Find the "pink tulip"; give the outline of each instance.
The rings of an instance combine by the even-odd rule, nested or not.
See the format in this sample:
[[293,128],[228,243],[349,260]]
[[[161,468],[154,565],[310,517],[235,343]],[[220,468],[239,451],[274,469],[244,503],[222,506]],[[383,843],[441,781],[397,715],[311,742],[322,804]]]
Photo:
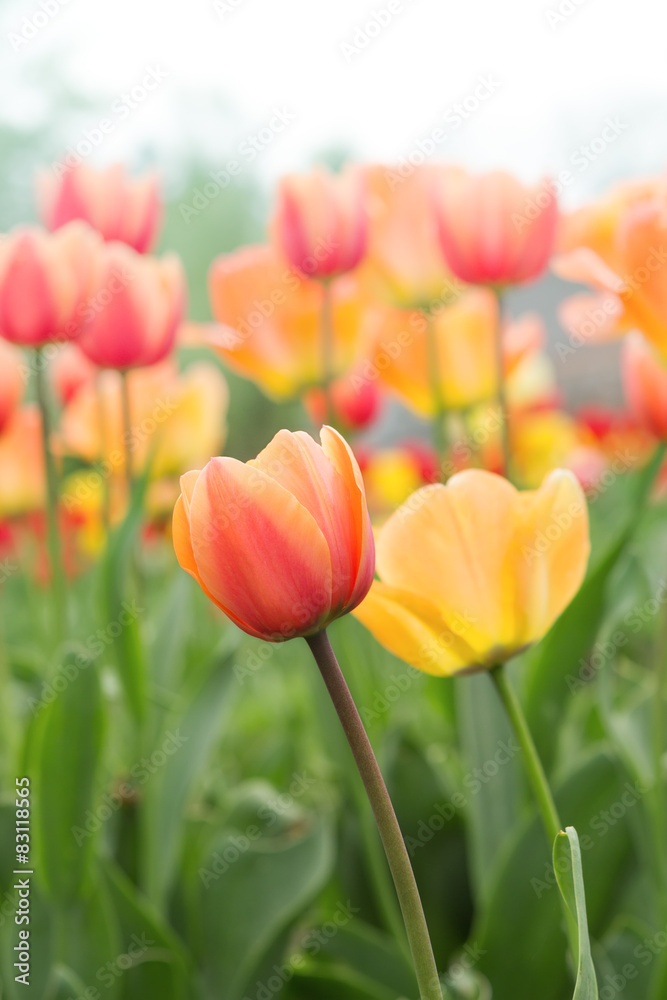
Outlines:
[[365,185],[362,172],[356,167],[348,167],[339,175],[320,168],[307,175],[291,175],[283,178],[279,187],[277,208],[271,226],[273,238],[290,263],[307,277],[326,278],[351,270],[357,266],[365,254],[367,241],[367,219],[365,207]]
[[440,243],[447,264],[458,278],[468,283],[498,285],[521,283],[538,277],[545,269],[550,257],[555,239],[558,211],[556,198],[546,180],[533,187],[527,187],[505,172],[494,172],[475,177],[462,170],[450,170],[435,194]]
[[62,347],[52,361],[50,367],[50,375],[57,400],[64,406],[70,403],[82,388],[94,382],[97,371],[96,366],[85,356],[76,343],[70,343]]
[[37,227],[18,227],[0,241],[0,335],[18,345],[39,347],[51,341],[73,339],[79,335],[85,319],[94,281],[94,263],[100,237],[83,222],[72,222],[51,234]]
[[96,170],[80,163],[59,176],[49,171],[39,174],[37,184],[37,200],[43,221],[49,229],[55,230],[73,219],[83,219],[99,232],[106,241],[116,240],[126,243],[140,253],[148,251],[154,243],[161,216],[161,207],[157,177],[151,173],[135,179],[127,177],[124,166],[117,164],[103,170]]
[[158,258],[141,255],[122,243],[112,242],[102,246],[98,256],[97,291],[89,311],[90,318],[79,341],[79,346],[88,359],[99,366],[124,370],[156,364],[167,356],[173,348],[177,329],[183,317],[186,295],[184,272],[179,258],[171,254]]

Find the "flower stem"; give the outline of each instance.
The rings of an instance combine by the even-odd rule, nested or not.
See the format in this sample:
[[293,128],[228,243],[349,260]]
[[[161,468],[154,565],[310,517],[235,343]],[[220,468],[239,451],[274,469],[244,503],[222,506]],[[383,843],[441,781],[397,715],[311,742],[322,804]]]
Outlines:
[[[491,676],[515,732],[523,753],[527,773],[549,843],[551,850],[557,836],[564,828],[558,813],[547,778],[520,702],[505,672],[504,665],[500,664],[490,671]],[[576,969],[578,958],[578,932],[576,922],[566,904],[562,901],[567,935],[574,966]]]
[[667,849],[666,838],[665,793],[663,775],[663,758],[665,750],[665,696],[667,692],[667,612],[663,609],[655,642],[654,661],[654,671],[656,687],[652,708],[652,738],[655,776],[653,820],[655,847],[656,883],[658,909],[661,923],[667,921],[667,859],[665,853]]
[[46,478],[47,500],[47,536],[55,621],[54,635],[59,642],[63,640],[66,630],[66,585],[63,567],[58,520],[59,494],[58,473],[51,447],[52,425],[47,377],[47,360],[42,348],[36,348],[36,377],[37,397],[41,415],[43,454]]
[[408,854],[392,803],[363,724],[327,636],[325,630],[306,638],[323,678],[342,725],[372,807],[394,881],[410,945],[421,1000],[442,1000],[443,996],[423,909]]
[[[98,413],[100,449],[101,453],[99,456],[101,465],[104,469],[108,451],[107,426],[102,379],[102,372],[98,372],[96,383],[96,389]],[[110,512],[110,484],[108,475],[102,485],[102,521],[106,539],[109,537],[111,519]]]
[[133,488],[132,459],[132,428],[130,398],[129,394],[128,373],[126,370],[121,373],[121,387],[123,422],[123,433],[125,453],[125,469],[128,497],[128,504],[131,504]]
[[433,403],[433,419],[432,423],[434,443],[437,455],[441,479],[446,478],[445,471],[447,464],[449,443],[446,423],[447,417],[447,409],[443,396],[435,320],[433,314],[426,312],[424,315],[426,320],[427,358],[432,399]]
[[511,480],[513,471],[512,454],[512,447],[509,418],[509,412],[506,389],[506,382],[502,340],[504,313],[502,289],[495,288],[498,310],[498,320],[495,341],[496,359],[497,396],[501,422],[501,437],[503,472],[506,477]]
[[322,373],[321,384],[325,402],[325,420],[330,425],[335,426],[335,419],[331,393],[331,387],[334,376],[334,335],[333,308],[331,284],[331,279],[322,279],[322,291],[321,322],[320,326],[321,338],[321,355]]

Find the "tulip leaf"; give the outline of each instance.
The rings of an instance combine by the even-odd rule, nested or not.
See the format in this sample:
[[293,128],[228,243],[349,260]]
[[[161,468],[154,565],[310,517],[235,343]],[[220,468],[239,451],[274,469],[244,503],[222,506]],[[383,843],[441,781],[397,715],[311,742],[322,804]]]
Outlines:
[[31,799],[34,815],[35,868],[49,895],[56,900],[68,903],[81,895],[88,879],[96,838],[86,825],[89,813],[94,809],[97,774],[106,732],[106,712],[99,680],[93,661],[82,652],[69,652],[63,664],[64,687],[51,703],[41,709],[42,718],[38,720],[31,772],[34,776]]
[[577,960],[577,976],[572,1000],[597,1000],[598,996],[597,982],[591,952],[587,921],[581,852],[578,836],[574,827],[568,826],[556,836],[553,847],[554,869],[559,888],[569,910],[576,921],[578,937],[579,954]]

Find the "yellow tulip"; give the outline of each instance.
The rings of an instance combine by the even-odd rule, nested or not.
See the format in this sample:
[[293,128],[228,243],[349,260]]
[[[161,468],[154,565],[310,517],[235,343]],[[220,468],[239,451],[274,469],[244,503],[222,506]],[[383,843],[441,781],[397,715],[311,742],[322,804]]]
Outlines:
[[536,492],[520,492],[500,476],[480,470],[467,470],[452,477],[447,485],[435,484],[418,490],[376,533],[377,575],[368,595],[353,613],[386,648],[415,667],[433,675],[444,676],[493,668],[542,638],[575,595],[584,577],[590,548],[587,509],[583,492],[573,473],[560,470],[551,473]]

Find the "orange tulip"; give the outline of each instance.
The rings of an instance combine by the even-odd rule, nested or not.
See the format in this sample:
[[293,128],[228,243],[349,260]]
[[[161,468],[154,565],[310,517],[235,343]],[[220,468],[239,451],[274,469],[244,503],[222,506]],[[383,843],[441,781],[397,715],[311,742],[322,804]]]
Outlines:
[[40,347],[51,341],[72,339],[78,336],[87,317],[90,296],[94,286],[94,263],[99,237],[83,222],[72,222],[52,235],[36,227],[18,227],[0,242],[0,335],[18,345]]
[[9,420],[0,439],[0,518],[12,517],[40,510],[45,502],[45,479],[43,453],[41,417],[37,405],[30,404],[17,409]]
[[100,366],[122,370],[153,365],[164,359],[173,349],[177,329],[184,313],[186,294],[184,271],[180,259],[171,253],[159,258],[141,255],[123,243],[113,242],[101,246],[96,263],[96,294],[91,303],[88,320],[79,342],[80,349],[94,363]]
[[71,220],[81,219],[89,223],[107,241],[116,240],[127,244],[140,253],[148,251],[153,244],[160,221],[161,209],[157,177],[151,174],[135,179],[128,178],[122,164],[116,164],[104,170],[96,170],[84,164],[77,164],[58,176],[52,170],[38,175],[37,198],[42,219],[49,230],[56,230]]
[[667,363],[639,333],[626,338],[622,358],[623,379],[626,397],[631,412],[639,424],[660,440],[667,440]]
[[19,350],[0,339],[0,434],[3,432],[10,418],[18,406],[23,396],[25,385],[25,374],[23,366],[23,355]]
[[365,253],[367,228],[364,176],[358,167],[348,166],[338,175],[320,167],[307,175],[290,175],[282,178],[279,188],[277,206],[271,225],[272,238],[290,263],[303,275],[315,278],[330,278],[356,268]]
[[321,429],[321,447],[303,432],[280,431],[257,458],[245,464],[231,458],[213,458],[202,471],[189,472],[181,478],[182,493],[175,507],[173,526],[174,546],[179,563],[200,585],[208,597],[246,633],[273,642],[315,634],[336,618],[352,610],[368,592],[374,573],[374,546],[361,474],[351,451],[339,433],[326,426]]
[[376,535],[378,579],[354,615],[393,653],[427,673],[444,676],[493,668],[541,639],[575,595],[584,577],[590,547],[586,504],[581,487],[571,472],[553,471],[536,492],[519,492],[502,477],[478,469],[455,474],[446,486],[439,484],[423,487],[385,523]]
[[[636,327],[667,357],[667,294],[665,290],[667,263],[662,247],[667,231],[667,180],[660,179],[625,185],[600,202],[575,214],[565,223],[560,242],[561,253],[553,260],[553,270],[564,279],[588,284],[600,293],[587,309],[588,315],[581,316],[580,303],[570,307],[571,325],[593,340],[626,333]],[[587,321],[588,334],[582,324]]]
[[511,175],[500,171],[474,176],[461,169],[452,169],[442,181],[436,194],[437,219],[441,249],[452,272],[465,282],[498,286],[520,283],[537,278],[547,266],[555,240],[558,215],[557,200],[546,181],[531,187],[525,186]]
[[[253,246],[218,258],[212,265],[208,278],[213,316],[221,326],[209,332],[208,342],[233,371],[256,382],[267,395],[278,400],[294,397],[308,387],[323,382],[323,350],[321,328],[321,314],[324,291],[320,283],[302,278],[270,247]],[[347,370],[361,350],[366,312],[358,293],[358,284],[353,276],[344,276],[332,285],[333,315],[332,374],[337,375]]]
[[359,271],[359,276],[373,294],[396,306],[407,308],[429,308],[435,303],[445,303],[456,297],[462,289],[460,283],[445,264],[440,248],[433,206],[433,192],[436,184],[446,177],[449,168],[432,165],[413,168],[405,177],[388,167],[374,166],[365,169],[369,191],[369,243],[367,255]]

